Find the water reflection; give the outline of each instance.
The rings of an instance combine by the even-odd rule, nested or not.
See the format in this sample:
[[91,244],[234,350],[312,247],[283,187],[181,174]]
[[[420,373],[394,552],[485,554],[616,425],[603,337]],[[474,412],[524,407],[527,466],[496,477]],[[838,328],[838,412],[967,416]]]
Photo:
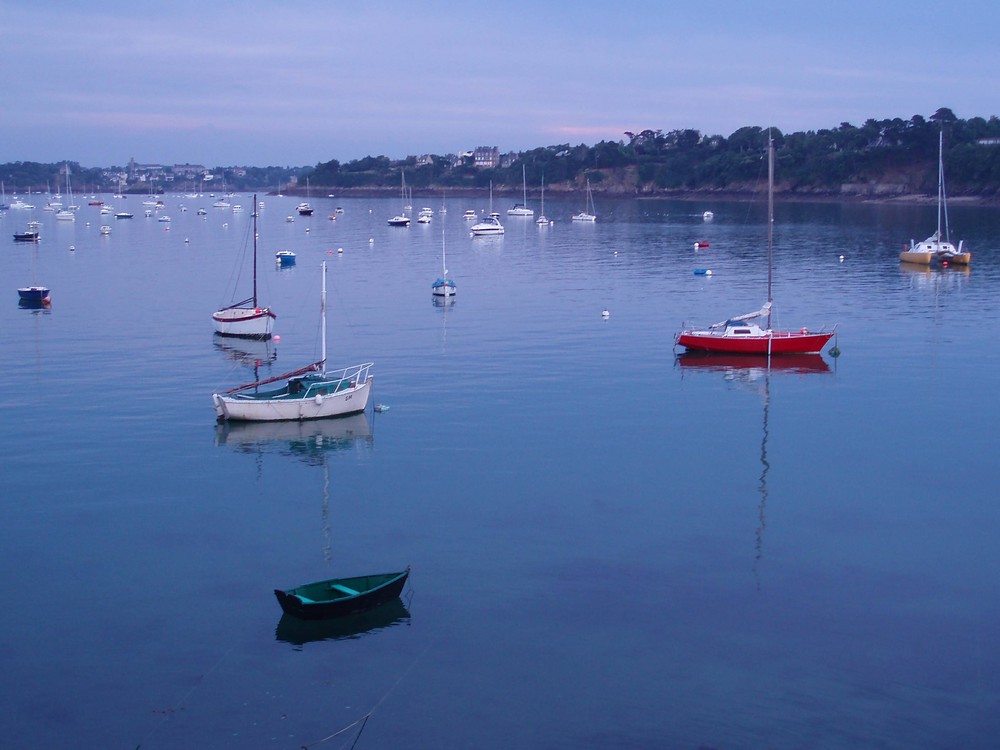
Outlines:
[[325,465],[326,454],[361,447],[370,449],[373,445],[372,427],[366,412],[339,418],[304,421],[257,422],[224,422],[216,424],[216,445],[230,447],[245,454],[260,455],[268,453],[293,457],[307,464],[318,466]]
[[395,626],[408,623],[411,614],[399,597],[370,611],[351,616],[326,620],[303,620],[287,614],[282,614],[275,631],[276,640],[297,646],[299,651],[305,643],[331,640],[354,639]]
[[971,268],[966,265],[959,265],[944,267],[933,267],[909,263],[900,263],[899,268],[902,275],[909,280],[912,288],[928,290],[936,293],[940,291],[960,289],[965,286],[971,274]]
[[733,355],[692,352],[677,355],[677,363],[683,371],[698,370],[705,370],[723,373],[726,380],[752,383],[771,374],[786,373],[797,373],[801,374],[831,372],[830,366],[821,354],[786,354],[770,357],[766,355]]
[[242,365],[249,367],[256,367],[274,362],[277,357],[277,349],[274,340],[242,339],[221,336],[214,332],[213,337],[213,346],[218,350],[224,353],[227,358]]
[[[50,300],[32,299],[19,298],[18,302],[19,308],[35,311],[43,311],[47,314],[51,312],[51,304]],[[36,312],[32,314],[39,314]]]
[[759,458],[761,468],[757,484],[758,499],[758,524],[755,532],[753,572],[759,591],[760,587],[758,568],[763,556],[764,535],[767,523],[766,512],[768,497],[767,479],[771,466],[767,451],[769,435],[769,414],[771,402],[771,377],[783,374],[830,374],[832,370],[821,354],[804,354],[769,357],[765,355],[721,355],[691,352],[678,355],[676,360],[682,371],[721,373],[724,380],[742,389],[757,393],[762,401],[762,422]]
[[255,456],[259,478],[263,471],[263,455],[270,453],[290,457],[308,465],[322,467],[321,517],[323,541],[323,559],[329,562],[332,558],[332,533],[330,525],[330,477],[328,459],[329,454],[358,448],[371,449],[373,445],[373,435],[366,412],[339,418],[304,421],[250,422],[224,422],[216,424],[216,445],[231,447],[239,452]]

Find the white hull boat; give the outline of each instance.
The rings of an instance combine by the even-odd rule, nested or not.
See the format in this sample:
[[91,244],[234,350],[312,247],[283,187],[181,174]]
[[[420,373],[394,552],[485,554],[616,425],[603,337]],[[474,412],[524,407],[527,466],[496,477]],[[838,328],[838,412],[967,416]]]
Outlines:
[[272,334],[272,324],[276,316],[269,307],[261,307],[258,302],[257,287],[257,213],[255,211],[252,227],[253,235],[253,285],[251,297],[218,310],[212,315],[215,332],[223,336],[263,339],[269,339]]
[[[326,371],[326,262],[322,266],[323,279],[321,300],[322,320],[322,356],[320,360],[298,370],[233,388],[213,395],[213,404],[218,419],[224,421],[249,421],[258,422],[324,419],[362,412],[366,409],[373,382],[370,370],[373,364],[369,362],[332,371]],[[262,387],[285,379],[285,384],[265,391]]]

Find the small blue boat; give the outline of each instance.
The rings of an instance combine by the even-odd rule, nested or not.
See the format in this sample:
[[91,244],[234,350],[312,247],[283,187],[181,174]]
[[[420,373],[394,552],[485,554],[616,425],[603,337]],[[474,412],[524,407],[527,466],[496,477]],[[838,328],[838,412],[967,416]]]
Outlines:
[[279,266],[285,267],[295,265],[296,261],[296,257],[295,253],[289,250],[282,250],[275,253],[276,261]]

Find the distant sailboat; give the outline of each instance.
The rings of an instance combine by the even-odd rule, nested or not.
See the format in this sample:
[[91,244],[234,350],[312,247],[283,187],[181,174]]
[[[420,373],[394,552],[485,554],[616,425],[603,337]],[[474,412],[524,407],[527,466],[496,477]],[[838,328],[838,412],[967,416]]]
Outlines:
[[442,276],[432,283],[432,296],[439,298],[446,298],[453,297],[456,293],[457,289],[454,281],[448,277],[448,271],[446,262],[445,239],[444,222],[442,222]]
[[401,168],[401,198],[402,210],[400,214],[388,219],[388,225],[392,226],[409,227],[411,219],[406,215],[407,197],[407,191],[405,181],[405,173]]
[[[938,168],[937,227],[936,232],[919,244],[912,240],[900,254],[900,261],[924,265],[928,265],[934,261],[967,265],[971,263],[971,253],[963,250],[964,241],[960,241],[957,248],[950,241],[944,178],[943,155],[943,128],[939,135],[939,155]],[[944,220],[944,233],[942,236],[942,216]]]
[[72,193],[70,183],[70,169],[68,163],[65,166],[67,201],[67,206],[63,208],[55,213],[55,219],[63,221],[75,221],[75,206],[72,205]]
[[510,216],[519,216],[530,217],[534,215],[533,209],[527,207],[526,190],[526,176],[525,165],[522,164],[523,201],[524,202],[516,204],[506,212]]
[[[257,292],[257,211],[254,211],[252,228],[253,236],[253,284],[251,297],[218,310],[212,316],[216,333],[227,336],[262,339],[269,339],[272,334],[272,324],[276,316],[269,307],[260,307]],[[256,204],[256,194],[253,200]]]
[[594,206],[591,188],[589,178],[586,184],[586,205],[585,210],[571,217],[573,221],[584,222],[596,222],[596,210]]
[[541,203],[540,214],[535,223],[539,226],[547,226],[551,224],[550,220],[547,219],[544,209],[544,176],[543,174],[541,184]]

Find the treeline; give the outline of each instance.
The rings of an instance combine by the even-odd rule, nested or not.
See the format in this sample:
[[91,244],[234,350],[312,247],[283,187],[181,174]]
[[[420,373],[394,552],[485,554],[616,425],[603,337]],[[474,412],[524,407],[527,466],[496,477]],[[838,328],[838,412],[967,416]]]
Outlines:
[[486,170],[445,156],[432,155],[427,163],[418,164],[416,156],[397,162],[385,156],[371,156],[341,164],[336,160],[318,164],[308,175],[312,187],[399,189],[402,169],[407,185],[416,189],[493,187],[508,191],[521,189],[522,165],[533,192],[543,181],[550,190],[579,190],[587,179],[597,191],[639,194],[691,191],[748,191],[759,185],[768,136],[775,140],[779,190],[805,194],[888,194],[937,193],[938,134],[944,132],[946,175],[950,195],[1000,196],[1000,118],[959,120],[950,109],[942,108],[926,119],[918,114],[908,119],[870,119],[859,127],[845,122],[834,128],[790,133],[753,126],[743,127],[726,137],[693,130],[626,132],[622,141],[603,141],[593,146],[558,144],[507,156],[504,166]]
[[[386,156],[369,156],[344,163],[335,159],[309,167],[214,167],[212,183],[203,183],[204,190],[271,191],[278,189],[303,194],[310,189],[320,194],[334,190],[399,190],[402,172],[408,185],[418,191],[445,189],[485,189],[492,183],[499,192],[520,192],[523,166],[529,189],[536,193],[543,180],[548,191],[577,191],[589,180],[595,191],[647,195],[703,191],[744,193],[760,186],[768,136],[776,141],[778,191],[808,195],[879,195],[936,194],[938,138],[943,133],[948,194],[1000,198],[1000,118],[959,119],[946,107],[927,117],[870,119],[860,126],[845,122],[834,128],[790,133],[754,126],[743,127],[728,136],[706,135],[695,129],[626,131],[622,140],[586,145],[559,144],[503,156],[501,166],[485,169],[476,167],[471,159],[445,155],[393,160]],[[64,184],[63,163],[14,162],[0,165],[6,192],[60,190]],[[74,192],[116,191],[124,167],[88,168],[69,161]],[[153,192],[185,192],[196,186],[192,180],[178,176],[172,181],[153,181]],[[150,183],[128,183],[128,192],[149,192]]]

